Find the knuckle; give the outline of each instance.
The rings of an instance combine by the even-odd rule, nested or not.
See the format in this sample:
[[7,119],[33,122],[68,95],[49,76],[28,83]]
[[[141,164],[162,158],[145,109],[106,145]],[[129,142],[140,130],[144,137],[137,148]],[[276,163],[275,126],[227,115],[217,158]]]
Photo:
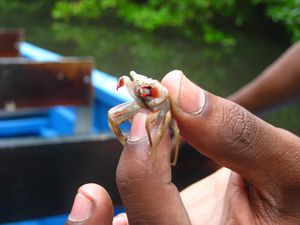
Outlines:
[[151,183],[149,177],[148,171],[146,167],[146,165],[141,162],[137,161],[133,162],[127,162],[123,161],[118,165],[116,173],[116,180],[118,188],[123,192],[125,192],[124,191],[129,193],[134,192],[138,189],[142,187],[147,183],[147,184]]
[[[223,118],[224,121],[222,123],[224,127],[220,130],[223,136],[225,135],[225,139],[228,145],[233,146],[238,146],[241,150],[247,148],[254,143],[257,136],[258,130],[258,124],[256,118],[250,114],[247,110],[240,106],[235,104],[228,109],[224,109]],[[227,132],[222,132],[225,130]]]

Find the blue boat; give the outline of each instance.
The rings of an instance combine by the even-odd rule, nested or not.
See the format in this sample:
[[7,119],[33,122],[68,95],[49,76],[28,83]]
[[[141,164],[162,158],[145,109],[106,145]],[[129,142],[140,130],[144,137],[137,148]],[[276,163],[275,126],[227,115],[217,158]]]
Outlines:
[[[92,116],[90,122],[90,131],[82,135],[76,135],[77,107],[71,106],[57,106],[51,107],[41,114],[36,115],[29,112],[16,118],[7,116],[0,118],[0,162],[3,171],[0,175],[7,184],[1,187],[3,193],[0,197],[4,207],[0,208],[0,223],[14,225],[49,225],[64,224],[71,206],[72,200],[76,193],[76,189],[82,184],[89,182],[101,183],[112,193],[115,204],[115,213],[122,211],[114,180],[114,176],[121,146],[110,133],[107,121],[107,112],[110,107],[131,99],[125,90],[116,93],[117,78],[94,68],[91,75],[95,95],[91,105]],[[29,60],[47,62],[58,62],[64,57],[26,42],[21,42],[20,47],[21,56]],[[123,129],[128,129],[129,125],[124,124]],[[101,168],[98,172],[97,167]]]
[[[75,134],[76,112],[76,107],[64,107],[58,106],[49,108],[47,112],[44,115],[36,117],[25,117],[22,119],[11,119],[7,118],[0,120],[0,137],[28,136],[32,134],[36,134],[42,137],[53,137],[71,135]],[[91,133],[98,134],[109,132],[107,121],[107,112],[109,108],[122,102],[131,100],[128,94],[122,90],[117,93],[115,89],[117,82],[117,78],[99,70],[95,69],[91,73],[92,79],[92,85],[94,89],[95,97],[92,106],[92,110]],[[62,58],[62,56],[47,50],[38,47],[30,43],[22,42],[20,48],[21,55],[25,58],[30,60],[44,62],[59,62]]]

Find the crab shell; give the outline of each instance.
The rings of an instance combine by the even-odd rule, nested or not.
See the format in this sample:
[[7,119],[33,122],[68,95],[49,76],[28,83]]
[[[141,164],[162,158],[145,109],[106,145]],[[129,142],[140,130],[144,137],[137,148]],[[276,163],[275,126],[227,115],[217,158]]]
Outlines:
[[150,109],[151,111],[162,110],[165,112],[169,110],[170,106],[168,98],[168,90],[158,81],[139,74],[131,70],[130,75],[132,80],[127,76],[121,76],[118,82],[117,89],[124,85],[126,86],[129,93],[136,101],[141,107]]

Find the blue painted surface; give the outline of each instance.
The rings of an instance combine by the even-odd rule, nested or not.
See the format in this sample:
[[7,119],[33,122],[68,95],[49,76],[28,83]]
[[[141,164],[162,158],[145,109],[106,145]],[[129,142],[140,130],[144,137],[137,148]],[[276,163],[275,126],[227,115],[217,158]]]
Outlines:
[[76,121],[76,108],[74,107],[66,107],[58,106],[52,108],[48,110],[49,122],[51,125],[52,130],[55,130],[57,134],[64,136],[66,135],[70,135],[74,134]]
[[57,216],[47,217],[39,219],[31,220],[21,221],[9,223],[5,223],[1,225],[63,225],[67,219],[68,215],[59,215]]
[[41,48],[26,42],[22,42],[20,45],[20,51],[23,57],[36,61],[59,61],[61,58],[61,56],[57,54],[47,50]]
[[30,135],[37,135],[39,134],[41,129],[47,128],[49,124],[49,120],[46,116],[44,117],[27,118],[17,119],[10,119],[2,120],[0,123],[0,137],[19,136],[21,136],[25,134]]

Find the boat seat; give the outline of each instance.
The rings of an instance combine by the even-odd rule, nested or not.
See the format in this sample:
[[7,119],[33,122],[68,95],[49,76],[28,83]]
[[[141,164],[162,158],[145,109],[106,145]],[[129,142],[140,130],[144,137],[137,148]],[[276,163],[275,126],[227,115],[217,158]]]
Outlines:
[[[28,135],[48,136],[67,135],[75,133],[82,133],[90,131],[90,125],[87,121],[91,119],[90,112],[92,97],[91,74],[93,67],[93,61],[89,58],[81,58],[69,57],[63,58],[58,62],[38,62],[29,60],[22,58],[11,57],[9,58],[0,58],[0,136],[11,136]],[[77,113],[81,118],[74,116]]]
[[20,51],[20,44],[24,36],[24,29],[0,29],[0,57],[19,57],[21,56]]

